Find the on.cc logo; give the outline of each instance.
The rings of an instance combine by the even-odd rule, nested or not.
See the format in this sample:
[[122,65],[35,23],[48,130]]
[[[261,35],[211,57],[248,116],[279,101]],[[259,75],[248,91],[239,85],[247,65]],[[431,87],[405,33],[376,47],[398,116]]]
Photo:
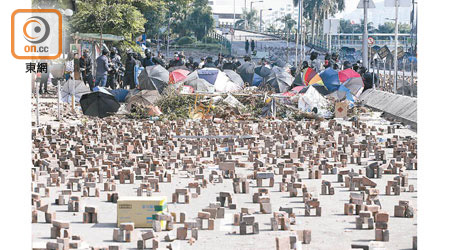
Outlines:
[[[23,31],[25,39],[31,43],[36,44],[44,42],[49,36],[50,32],[50,27],[48,23],[44,18],[38,16],[35,16],[28,18],[26,23],[25,23],[23,27]],[[28,34],[27,29],[29,25],[33,29],[31,29],[34,34],[30,35]]]

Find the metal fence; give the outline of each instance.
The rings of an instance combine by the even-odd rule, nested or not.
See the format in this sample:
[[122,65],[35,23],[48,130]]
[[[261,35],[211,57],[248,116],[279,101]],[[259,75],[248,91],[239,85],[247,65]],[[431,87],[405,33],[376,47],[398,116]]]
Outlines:
[[373,62],[369,71],[379,76],[378,86],[376,86],[377,89],[392,93],[404,95],[413,97],[417,97],[417,83],[418,85],[417,76],[417,62],[413,60],[404,59],[399,61],[397,75],[397,89],[394,88],[394,81],[395,75],[393,61],[381,61]]

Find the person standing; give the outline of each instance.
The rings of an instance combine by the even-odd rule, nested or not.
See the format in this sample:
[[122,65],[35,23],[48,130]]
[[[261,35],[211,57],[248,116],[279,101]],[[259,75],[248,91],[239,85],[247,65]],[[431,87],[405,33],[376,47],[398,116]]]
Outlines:
[[251,51],[253,52],[255,48],[255,42],[252,38],[251,43]]
[[144,68],[148,66],[153,66],[154,64],[152,59],[152,55],[150,51],[151,50],[146,49],[145,52],[146,57],[143,60],[143,65],[142,65]]
[[124,81],[125,85],[129,85],[130,87],[130,89],[134,89],[136,86],[135,80],[134,77],[134,73],[135,67],[137,63],[133,56],[133,52],[131,51],[130,50],[127,54],[127,60],[125,66],[125,70]]
[[74,65],[74,60],[72,54],[68,54],[67,61],[66,59],[64,70],[64,76],[66,81],[70,79],[73,79]]
[[246,39],[245,45],[245,49],[247,56],[249,52],[249,44],[250,46],[248,39]]
[[321,65],[318,58],[318,53],[316,51],[312,51],[310,55],[310,60],[309,67],[310,67],[316,71],[318,73],[320,73],[321,69]]
[[107,56],[108,55],[108,51],[105,49],[103,50],[102,51],[102,55],[97,58],[96,61],[97,68],[95,82],[95,86],[98,86],[105,87],[107,82],[107,75],[109,70],[109,64]]
[[108,73],[107,86],[111,88],[111,89],[115,89],[117,85],[118,80],[118,76],[119,68],[122,66],[120,54],[119,56],[115,47],[113,47],[110,54],[110,70]]
[[82,57],[81,57],[79,62],[80,66],[80,69],[83,81],[86,85],[90,87],[91,91],[93,89],[93,85],[92,68],[92,60],[89,56],[89,54],[87,50],[86,49],[83,53]]

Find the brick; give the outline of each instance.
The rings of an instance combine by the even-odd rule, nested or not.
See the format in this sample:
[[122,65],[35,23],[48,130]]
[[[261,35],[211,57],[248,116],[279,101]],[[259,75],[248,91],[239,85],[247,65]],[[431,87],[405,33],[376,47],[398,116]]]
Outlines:
[[205,219],[209,219],[211,216],[212,215],[208,212],[198,212],[198,218]]
[[275,238],[276,242],[276,250],[290,250],[290,238],[288,237],[277,237]]
[[119,228],[122,230],[129,231],[133,231],[134,229],[134,223],[132,222],[128,222],[130,223],[120,223]]
[[154,232],[153,230],[149,230],[147,231],[142,233],[142,238],[143,240],[147,240],[156,237],[154,236]]
[[376,222],[386,222],[386,224],[389,220],[389,214],[386,212],[378,212],[376,215]]
[[177,234],[176,239],[181,240],[185,240],[187,237],[187,231],[188,229],[183,227],[179,227],[178,229],[177,227]]

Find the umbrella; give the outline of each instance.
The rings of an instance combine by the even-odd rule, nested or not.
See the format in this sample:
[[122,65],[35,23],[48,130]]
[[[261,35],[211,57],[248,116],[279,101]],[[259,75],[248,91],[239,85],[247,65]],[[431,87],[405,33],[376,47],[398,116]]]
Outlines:
[[153,66],[147,66],[143,72],[139,75],[139,89],[158,90],[161,94],[163,91],[167,86],[169,79],[169,72],[161,66],[159,65],[155,65]]
[[320,73],[320,77],[322,78],[323,83],[330,93],[335,91],[339,88],[340,84],[338,72],[334,70],[330,67]]
[[354,99],[352,94],[348,88],[343,85],[342,85],[337,89],[338,90],[330,94],[329,95],[329,96],[339,101],[341,101],[345,99],[349,100],[350,102],[354,102]]
[[129,99],[136,94],[140,92],[140,90],[138,89],[133,89],[129,90],[129,91],[126,97],[125,98],[125,102],[128,102]]
[[360,77],[349,78],[346,82],[345,81],[342,85],[346,87],[350,92],[352,94],[356,96],[359,92],[360,94],[360,90],[364,88],[364,86],[363,79]]
[[272,70],[264,66],[260,66],[256,67],[254,72],[260,76],[264,78],[265,77],[269,76],[272,72]]
[[303,74],[299,73],[295,76],[293,83],[293,85],[298,86],[303,86],[305,85],[303,80],[302,75]]
[[170,71],[169,78],[169,84],[174,84],[183,80],[190,74],[190,71],[182,69],[178,69],[171,72]]
[[103,118],[113,114],[119,109],[120,105],[116,100],[114,96],[110,94],[105,93],[101,91],[96,91],[98,92],[94,92],[87,94],[85,94],[81,97],[80,102],[82,109],[84,115],[93,116]]
[[130,97],[127,102],[127,110],[131,110],[132,106],[135,105],[139,105],[146,106],[154,104],[160,96],[159,92],[156,90],[143,90]]
[[302,89],[299,93],[306,93],[307,90],[311,87],[315,88],[320,94],[325,96],[326,95],[330,94],[330,93],[326,87],[322,84],[316,84],[318,83],[311,85],[310,85]]
[[293,80],[294,80],[292,76],[287,72],[280,68],[275,66],[272,70],[272,73],[268,76],[264,78],[266,84],[270,84],[270,86],[274,89],[276,93],[283,93],[287,91],[292,84]]
[[182,85],[191,86],[195,91],[208,92],[214,92],[214,85],[211,84],[207,81],[203,79],[199,78],[197,71],[195,71],[190,74],[183,80],[178,84]]
[[167,70],[170,72],[172,72],[180,69],[185,70],[191,72],[186,66],[173,66],[175,67],[171,67]]
[[217,92],[235,92],[243,89],[243,82],[241,82],[242,84],[234,82],[227,76],[227,74],[221,71],[218,71],[215,83],[214,82],[214,87]]
[[233,82],[237,84],[242,88],[243,88],[244,84],[244,82],[240,75],[235,72],[236,71],[230,70],[224,70],[224,72],[228,77]]
[[219,73],[219,70],[214,68],[203,68],[205,69],[197,70],[198,77],[205,80],[209,82],[209,83],[214,85],[216,81],[217,77]]
[[75,102],[79,102],[82,95],[86,94],[91,92],[90,88],[84,84],[84,82],[80,80],[69,80],[62,86],[61,91],[61,101],[63,102],[70,103],[72,100],[72,94],[74,97]]
[[339,80],[342,83],[346,82],[348,79],[356,77],[357,78],[361,78],[360,74],[357,73],[357,72],[350,68],[344,70],[342,70],[338,72]]
[[303,81],[305,85],[311,85],[317,83],[323,83],[322,79],[321,79],[319,74],[312,68],[308,68],[304,70],[303,75]]
[[114,96],[118,102],[125,102],[126,100],[126,96],[128,95],[129,91],[130,90],[122,89],[114,89],[110,91],[113,96],[114,94]]
[[255,70],[255,66],[253,63],[249,62],[245,62],[245,63],[238,67],[236,71],[241,77],[244,82],[249,84],[253,83],[254,76]]

